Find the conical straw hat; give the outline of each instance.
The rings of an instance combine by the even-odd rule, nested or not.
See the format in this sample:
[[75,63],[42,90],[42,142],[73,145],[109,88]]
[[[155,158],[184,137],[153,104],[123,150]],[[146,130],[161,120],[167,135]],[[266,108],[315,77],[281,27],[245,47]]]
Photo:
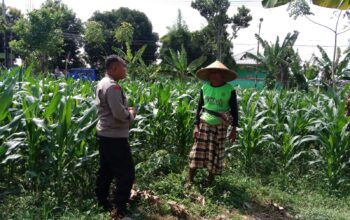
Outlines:
[[209,74],[213,72],[217,72],[221,74],[224,81],[226,82],[231,81],[237,78],[237,73],[232,70],[229,69],[223,64],[219,61],[216,61],[206,67],[201,69],[197,71],[197,77],[203,80],[209,81]]

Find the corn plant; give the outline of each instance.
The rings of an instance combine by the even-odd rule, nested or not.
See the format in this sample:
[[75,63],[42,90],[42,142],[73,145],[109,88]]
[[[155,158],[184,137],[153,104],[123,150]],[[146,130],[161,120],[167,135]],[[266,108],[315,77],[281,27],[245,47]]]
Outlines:
[[243,160],[243,165],[245,169],[249,172],[253,169],[253,165],[256,158],[257,153],[262,151],[262,144],[264,131],[269,127],[264,125],[265,120],[268,119],[264,116],[267,111],[259,109],[259,104],[260,92],[248,92],[243,94],[243,97],[239,99],[240,113],[240,124],[238,141],[238,145],[234,145],[233,147],[238,147],[238,151],[241,155]]
[[349,174],[350,142],[350,137],[349,132],[346,132],[346,126],[345,109],[344,105],[337,105],[340,101],[336,93],[331,93],[329,96],[321,95],[318,101],[323,107],[319,112],[321,116],[316,127],[318,128],[317,133],[318,147],[314,148],[313,152],[317,160],[311,162],[311,164],[316,164],[320,163],[324,170],[325,176],[330,187],[333,189],[339,188],[343,183],[349,181]]
[[[94,183],[98,152],[95,136],[95,127],[97,119],[94,103],[94,82],[69,79],[56,79],[33,73],[31,67],[26,70],[16,68],[12,70],[0,72],[0,178],[6,180],[0,183],[0,187],[9,188],[19,184],[26,188],[39,192],[48,187],[54,190],[61,202],[65,196],[82,194],[91,195]],[[349,184],[349,133],[344,130],[348,119],[344,115],[344,103],[340,97],[344,97],[345,91],[336,92],[318,93],[312,90],[307,93],[292,91],[264,91],[244,90],[238,91],[239,113],[239,125],[237,144],[227,148],[230,163],[226,166],[240,165],[251,174],[267,175],[282,174],[285,182],[290,174],[297,174],[301,178],[307,173],[315,175],[324,174],[318,178],[325,178],[331,189],[338,189]],[[172,80],[161,78],[157,80],[134,80],[126,79],[122,84],[131,106],[140,105],[138,115],[131,129],[130,142],[138,171],[155,176],[172,172],[178,172],[186,167],[189,152],[193,142],[192,132],[194,127],[194,119],[201,82],[181,79]],[[82,186],[71,192],[77,185]]]

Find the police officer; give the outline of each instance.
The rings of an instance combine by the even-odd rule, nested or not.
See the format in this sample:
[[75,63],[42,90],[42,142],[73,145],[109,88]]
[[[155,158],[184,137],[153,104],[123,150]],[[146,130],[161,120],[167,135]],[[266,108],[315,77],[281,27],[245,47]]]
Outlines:
[[[126,77],[126,65],[123,59],[115,55],[109,55],[106,60],[106,72],[105,76],[98,84],[96,90],[96,101],[98,120],[97,127],[97,140],[99,145],[100,163],[100,167],[98,171],[97,178],[96,189],[95,189],[99,204],[107,211],[111,211],[114,205],[117,210],[118,216],[123,217],[128,211],[126,205],[129,200],[131,190],[135,177],[134,165],[128,140],[130,124],[134,119],[136,115],[136,111],[132,108],[128,108],[127,100],[121,87],[118,82]],[[114,192],[114,199],[111,204],[108,199],[109,189],[113,179],[116,179],[116,189]]]

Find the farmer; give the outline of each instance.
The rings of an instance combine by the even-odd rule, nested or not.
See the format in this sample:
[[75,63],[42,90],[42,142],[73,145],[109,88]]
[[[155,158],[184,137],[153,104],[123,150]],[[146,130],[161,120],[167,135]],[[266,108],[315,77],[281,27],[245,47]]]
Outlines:
[[232,85],[226,82],[234,80],[238,75],[233,71],[228,69],[225,65],[218,61],[216,61],[205,68],[198,70],[197,73],[198,78],[206,81],[202,87],[200,93],[200,97],[197,109],[194,132],[194,137],[195,141],[189,156],[189,185],[193,182],[197,168],[206,168],[209,172],[207,184],[211,184],[214,179],[215,175],[220,174],[223,167],[224,154],[225,154],[224,144],[227,134],[228,125],[232,125],[232,129],[229,135],[229,138],[233,143],[236,139],[236,128],[238,125],[238,110],[236,93]]
[[[105,77],[98,83],[96,90],[96,101],[98,120],[97,127],[97,140],[99,145],[100,163],[100,167],[98,171],[96,187],[95,191],[97,196],[99,205],[103,207],[105,211],[111,211],[115,205],[118,217],[122,218],[129,212],[126,205],[129,200],[130,195],[135,176],[134,165],[128,140],[130,124],[134,119],[136,115],[136,111],[128,106],[127,100],[121,87],[118,82],[126,77],[126,65],[123,59],[115,55],[111,55],[107,57],[105,65],[106,69]],[[116,179],[116,189],[114,192],[114,198],[111,204],[108,199],[109,189],[113,179]]]

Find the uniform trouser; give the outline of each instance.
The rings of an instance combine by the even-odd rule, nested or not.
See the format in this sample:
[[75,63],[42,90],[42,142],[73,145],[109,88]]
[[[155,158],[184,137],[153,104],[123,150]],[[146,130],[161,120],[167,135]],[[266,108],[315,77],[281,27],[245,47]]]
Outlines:
[[95,190],[98,200],[99,204],[105,208],[105,209],[109,209],[111,206],[108,200],[109,191],[111,183],[114,178],[116,181],[116,189],[114,192],[114,202],[117,209],[122,210],[126,210],[126,204],[129,200],[132,186],[135,178],[135,172],[134,165],[129,144],[127,138],[113,138],[98,136],[97,139],[99,144],[100,162],[100,166],[97,177],[96,189]]

